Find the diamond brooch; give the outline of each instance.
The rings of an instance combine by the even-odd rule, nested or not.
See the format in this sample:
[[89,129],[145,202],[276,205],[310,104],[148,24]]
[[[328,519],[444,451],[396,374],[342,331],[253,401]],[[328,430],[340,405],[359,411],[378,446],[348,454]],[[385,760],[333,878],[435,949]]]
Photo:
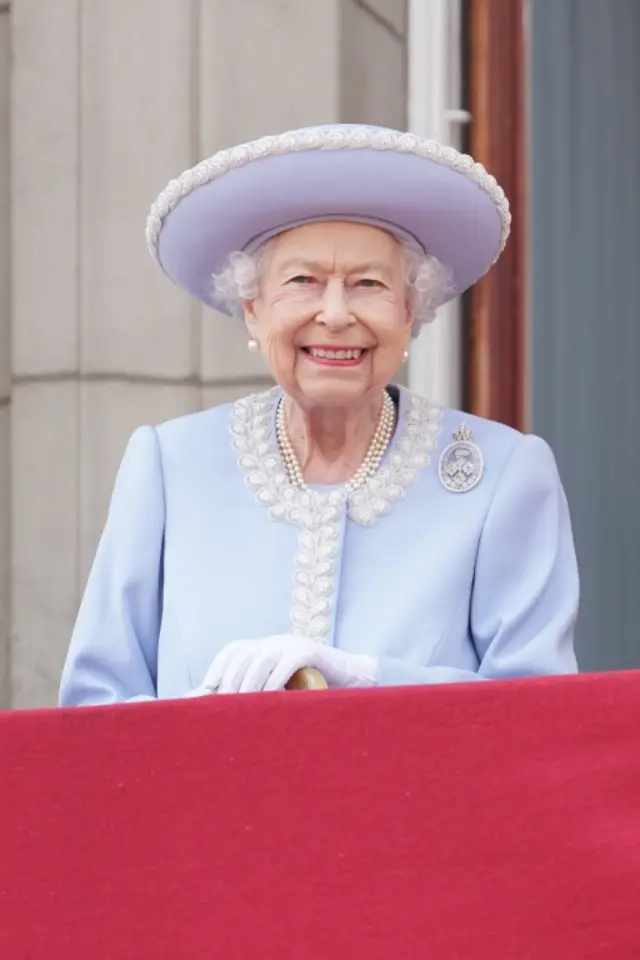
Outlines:
[[484,469],[484,463],[482,454],[478,446],[473,440],[473,434],[470,428],[463,423],[452,432],[452,441],[443,451],[440,458],[438,471],[441,483],[450,493],[465,493],[475,488],[481,480]]

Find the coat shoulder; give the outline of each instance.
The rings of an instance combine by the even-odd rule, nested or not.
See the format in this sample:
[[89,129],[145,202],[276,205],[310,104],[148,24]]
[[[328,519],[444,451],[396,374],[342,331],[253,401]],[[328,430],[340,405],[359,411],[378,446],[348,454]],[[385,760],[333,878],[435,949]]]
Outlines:
[[530,478],[538,474],[542,476],[556,478],[557,468],[554,454],[547,442],[535,434],[525,433],[499,422],[469,414],[459,410],[447,408],[442,411],[441,430],[438,446],[439,454],[456,439],[456,431],[465,426],[471,433],[471,438],[480,450],[486,467],[496,482],[507,468],[516,474],[524,473]]
[[454,433],[461,428],[466,428],[471,431],[472,439],[479,445],[483,443],[488,444],[497,452],[502,450],[509,452],[515,447],[525,434],[505,424],[474,415],[452,408],[444,408],[442,412],[442,429],[441,438],[446,443],[452,442]]

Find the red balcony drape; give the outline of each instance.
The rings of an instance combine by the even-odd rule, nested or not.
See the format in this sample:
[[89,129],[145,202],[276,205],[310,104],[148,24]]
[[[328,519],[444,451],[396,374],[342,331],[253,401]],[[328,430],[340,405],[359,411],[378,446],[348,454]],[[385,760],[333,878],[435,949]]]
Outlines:
[[418,960],[636,960],[640,955],[640,674],[625,674],[353,692],[332,691],[222,697],[155,704],[0,715],[0,957],[4,960],[188,960],[192,958],[330,960]]

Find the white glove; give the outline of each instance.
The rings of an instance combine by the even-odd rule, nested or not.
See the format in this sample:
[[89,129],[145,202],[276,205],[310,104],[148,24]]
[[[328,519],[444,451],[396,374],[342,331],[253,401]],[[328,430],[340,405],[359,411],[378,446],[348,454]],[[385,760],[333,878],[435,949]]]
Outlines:
[[282,689],[297,670],[303,667],[314,667],[320,672],[331,687],[362,687],[376,685],[376,661],[367,655],[349,653],[302,636],[285,634],[271,636],[257,640],[241,640],[230,643],[219,652],[208,671],[199,690],[201,694],[216,693],[271,691]]

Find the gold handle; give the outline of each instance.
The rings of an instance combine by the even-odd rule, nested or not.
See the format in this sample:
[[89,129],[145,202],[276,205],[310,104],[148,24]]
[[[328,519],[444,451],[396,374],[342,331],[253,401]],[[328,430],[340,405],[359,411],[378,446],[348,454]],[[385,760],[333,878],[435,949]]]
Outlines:
[[286,685],[285,689],[290,690],[307,690],[328,689],[328,685],[321,673],[314,668],[304,667],[295,672]]

